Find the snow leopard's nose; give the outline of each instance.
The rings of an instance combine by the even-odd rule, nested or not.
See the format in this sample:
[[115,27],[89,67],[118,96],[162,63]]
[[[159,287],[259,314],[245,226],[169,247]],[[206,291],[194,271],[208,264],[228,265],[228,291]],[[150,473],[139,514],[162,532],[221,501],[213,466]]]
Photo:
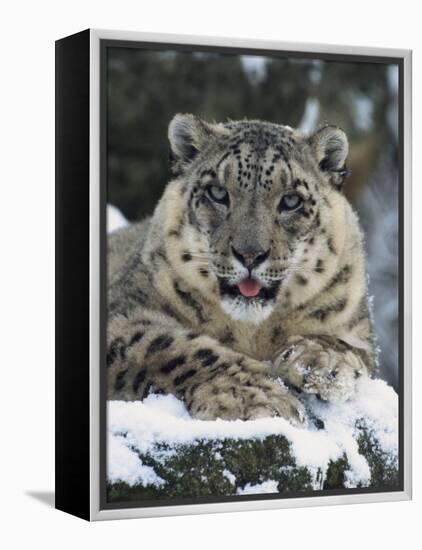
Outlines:
[[232,246],[232,251],[235,258],[245,267],[251,272],[255,268],[265,261],[268,257],[271,249],[265,250],[261,248],[257,248],[248,246],[243,247],[245,248],[237,249]]

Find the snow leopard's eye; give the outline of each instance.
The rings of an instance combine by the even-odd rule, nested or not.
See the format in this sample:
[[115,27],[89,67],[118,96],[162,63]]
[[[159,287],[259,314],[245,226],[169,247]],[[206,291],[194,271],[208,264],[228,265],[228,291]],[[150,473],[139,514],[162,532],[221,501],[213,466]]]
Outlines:
[[207,192],[210,198],[214,201],[218,203],[228,205],[229,200],[229,196],[227,191],[222,186],[214,184],[211,184],[207,186]]
[[300,207],[303,203],[303,200],[301,196],[295,193],[291,193],[283,196],[280,203],[279,208],[280,211],[290,211],[295,210]]

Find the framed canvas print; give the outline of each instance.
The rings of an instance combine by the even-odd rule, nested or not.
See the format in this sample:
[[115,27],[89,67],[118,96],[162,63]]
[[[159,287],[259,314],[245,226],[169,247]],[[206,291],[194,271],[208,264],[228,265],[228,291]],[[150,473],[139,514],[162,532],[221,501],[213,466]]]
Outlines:
[[56,316],[56,507],[91,520],[409,499],[411,495],[411,304],[410,255],[411,55],[410,51],[87,30],[56,42]]

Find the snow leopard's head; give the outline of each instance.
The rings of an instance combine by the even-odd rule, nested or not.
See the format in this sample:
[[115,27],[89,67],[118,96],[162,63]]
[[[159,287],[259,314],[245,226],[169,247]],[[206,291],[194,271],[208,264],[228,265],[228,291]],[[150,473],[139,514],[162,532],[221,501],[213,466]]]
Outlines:
[[[240,121],[210,124],[192,115],[177,114],[170,123],[169,130],[173,170],[178,182],[178,192],[182,195],[184,212],[175,234],[180,260],[178,267],[192,281],[192,274],[201,281],[202,288],[215,291],[224,311],[235,319],[258,323],[270,315],[287,280],[294,278],[299,288],[306,286],[312,277],[321,277],[325,270],[324,262],[333,244],[328,233],[332,211],[330,196],[339,193],[346,175],[345,163],[348,150],[346,134],[338,127],[326,126],[311,136],[306,136],[290,127],[261,121]],[[316,256],[312,252],[323,240],[325,249]]]

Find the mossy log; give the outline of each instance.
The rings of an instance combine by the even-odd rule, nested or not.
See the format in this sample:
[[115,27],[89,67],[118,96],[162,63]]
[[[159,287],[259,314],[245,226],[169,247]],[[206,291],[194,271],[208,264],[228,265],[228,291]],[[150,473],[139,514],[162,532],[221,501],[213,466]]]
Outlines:
[[[295,458],[291,443],[284,435],[270,435],[264,438],[238,439],[197,439],[188,444],[170,445],[166,443],[157,443],[147,452],[137,454],[143,465],[152,468],[160,481],[154,484],[144,485],[140,483],[130,484],[120,481],[107,484],[107,495],[109,502],[145,501],[160,499],[173,499],[203,497],[213,497],[265,492],[292,493],[350,488],[350,475],[351,467],[346,453],[335,460],[330,460],[325,470],[299,465]],[[373,430],[369,427],[364,419],[359,419],[356,423],[355,436],[359,452],[366,460],[371,474],[365,481],[357,480],[356,487],[372,487],[381,490],[396,490],[399,482],[397,456],[385,450]]]

